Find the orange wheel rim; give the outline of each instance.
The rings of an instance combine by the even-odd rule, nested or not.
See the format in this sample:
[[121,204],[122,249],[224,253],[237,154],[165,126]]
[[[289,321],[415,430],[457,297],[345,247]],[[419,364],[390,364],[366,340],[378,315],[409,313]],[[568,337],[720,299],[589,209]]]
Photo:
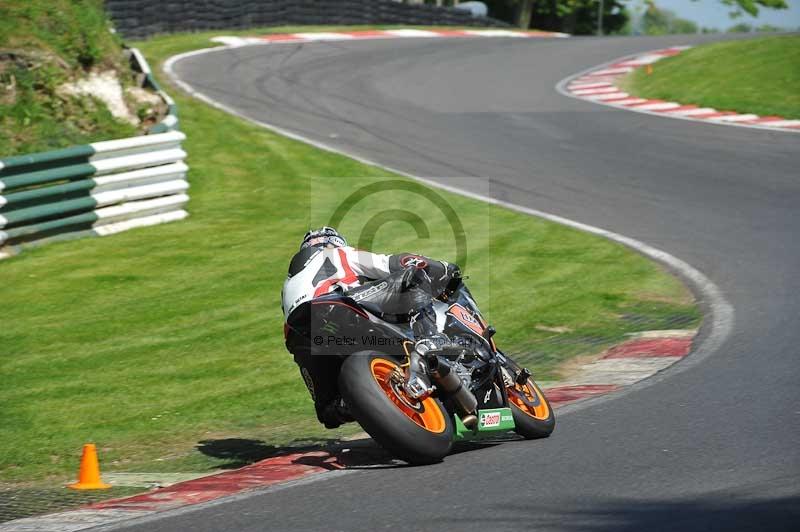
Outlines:
[[430,397],[426,398],[421,401],[410,398],[405,394],[401,387],[392,381],[391,374],[396,370],[400,371],[400,367],[397,363],[383,358],[374,358],[371,363],[371,371],[374,378],[391,402],[406,416],[419,426],[433,433],[443,433],[446,427],[445,417],[436,400]]
[[515,383],[512,387],[507,387],[507,394],[510,401],[524,413],[538,420],[545,420],[549,418],[550,414],[550,409],[541,390],[532,381],[528,380],[525,385],[520,385]]

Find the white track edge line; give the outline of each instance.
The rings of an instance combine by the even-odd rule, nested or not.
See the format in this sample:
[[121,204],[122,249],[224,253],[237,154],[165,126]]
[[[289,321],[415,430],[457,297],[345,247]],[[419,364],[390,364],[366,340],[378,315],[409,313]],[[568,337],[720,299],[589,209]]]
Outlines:
[[567,85],[574,80],[589,73],[606,68],[610,65],[629,60],[642,55],[654,53],[659,50],[651,50],[628,55],[590,67],[579,72],[566,77],[559,81],[555,86],[556,91],[565,96],[575,99],[591,103],[619,109],[657,116],[706,124],[754,129],[776,132],[800,133],[800,129],[769,127],[757,124],[745,124],[733,122],[723,122],[705,119],[693,118],[689,116],[673,115],[663,112],[640,110],[633,108],[616,106],[602,101],[592,100],[576,95],[571,94],[567,89]]

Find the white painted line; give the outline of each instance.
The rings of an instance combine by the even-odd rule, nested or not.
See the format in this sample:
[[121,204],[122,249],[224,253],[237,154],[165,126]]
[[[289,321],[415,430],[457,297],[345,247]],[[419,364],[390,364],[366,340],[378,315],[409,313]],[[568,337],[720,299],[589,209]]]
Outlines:
[[163,91],[159,91],[159,94],[164,100],[167,105],[172,105],[175,103],[173,99],[167,93]]
[[510,37],[515,38],[524,37],[528,37],[528,35],[524,33],[508,30],[464,30],[464,33],[477,36],[484,37]]
[[308,41],[327,41],[350,40],[354,38],[354,36],[343,33],[333,33],[320,32],[316,33],[297,33],[293,34],[293,35],[301,38]]
[[172,115],[168,115],[160,122],[168,127],[172,127],[175,126],[178,122],[178,120],[176,116]]
[[169,195],[174,194],[181,193],[189,189],[189,183],[183,179],[164,182],[126,188],[91,194],[99,206],[112,205],[117,203]]
[[678,103],[668,102],[659,102],[655,103],[638,105],[633,106],[633,109],[640,110],[660,111],[672,109],[677,108],[682,106]]
[[148,63],[144,57],[141,53],[137,48],[130,48],[131,52],[142,71],[143,74],[147,75],[151,74],[151,70]]
[[718,112],[716,109],[710,108],[697,108],[693,109],[677,110],[667,112],[668,115],[687,116],[701,115],[712,114]]
[[615,68],[611,68],[599,70],[593,72],[588,75],[591,76],[618,75],[628,73],[634,70],[632,67],[619,67]]
[[109,191],[127,187],[132,183],[141,184],[146,184],[173,180],[178,179],[184,179],[188,170],[188,166],[182,162],[177,162],[169,164],[162,165],[138,170],[96,177],[93,178],[96,184],[93,193]]
[[97,161],[91,161],[90,164],[95,167],[97,176],[127,170],[131,170],[171,163],[184,160],[186,156],[186,152],[180,149],[163,150],[136,154],[127,156],[105,159]]
[[579,89],[575,89],[571,92],[576,95],[587,95],[600,94],[614,92],[619,92],[618,88],[614,86],[609,84],[609,86],[593,88]]
[[128,220],[134,218],[141,218],[147,215],[157,214],[175,210],[185,205],[189,200],[189,196],[185,194],[175,194],[177,195],[166,196],[148,200],[127,202],[119,205],[115,205],[95,210],[95,213],[99,219],[94,225],[98,226],[120,221]]
[[676,339],[691,339],[696,335],[698,331],[694,329],[673,329],[669,330],[655,330],[631,333],[625,334],[632,339],[659,339],[663,338]]
[[618,63],[621,66],[640,66],[644,65],[651,64],[662,59],[666,57],[666,56],[659,54],[645,54],[637,57],[629,61],[625,61]]
[[764,126],[781,128],[784,127],[791,127],[800,126],[800,120],[782,120],[778,121],[773,121],[767,122],[763,124]]
[[627,99],[612,102],[608,102],[608,105],[615,105],[626,106],[633,105],[646,102],[648,100],[641,98],[632,97]]
[[178,210],[124,221],[96,227],[92,230],[99,236],[106,236],[119,233],[131,229],[156,225],[184,219],[189,215],[185,210]]
[[619,98],[624,98],[630,95],[628,93],[622,92],[617,91],[612,93],[586,96],[586,99],[599,101],[612,100]]
[[709,120],[728,122],[743,122],[755,120],[759,118],[759,116],[754,114],[739,114],[737,115],[731,115],[716,117],[709,118]]
[[243,46],[249,43],[249,39],[245,38],[238,37],[232,36],[219,36],[209,39],[213,42],[222,44],[232,48]]
[[385,30],[384,33],[394,36],[399,37],[441,37],[441,35],[437,33],[431,31],[412,29],[397,29],[393,30]]
[[584,83],[572,83],[567,87],[569,90],[574,92],[575,89],[585,89],[614,86],[609,82],[586,82]]
[[155,146],[171,147],[178,146],[186,137],[184,133],[177,131],[171,131],[165,133],[149,135],[143,135],[129,138],[98,142],[89,145],[97,152],[90,158],[89,162],[123,154],[128,154],[144,150],[151,151]]

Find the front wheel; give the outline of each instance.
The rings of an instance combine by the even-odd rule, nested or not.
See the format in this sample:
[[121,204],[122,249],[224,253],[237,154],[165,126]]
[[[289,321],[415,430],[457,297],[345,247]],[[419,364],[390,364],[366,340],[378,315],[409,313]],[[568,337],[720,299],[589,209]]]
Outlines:
[[535,439],[547,437],[551,434],[555,426],[555,418],[553,410],[544,394],[535,382],[529,378],[524,385],[514,384],[506,389],[515,424],[515,432],[527,439]]
[[428,397],[421,401],[409,398],[401,387],[403,371],[399,364],[390,356],[370,351],[363,351],[351,355],[343,362],[339,377],[339,390],[356,420],[373,439],[395,456],[412,464],[427,464],[441,461],[449,452],[452,446],[454,429],[453,420],[438,399]]

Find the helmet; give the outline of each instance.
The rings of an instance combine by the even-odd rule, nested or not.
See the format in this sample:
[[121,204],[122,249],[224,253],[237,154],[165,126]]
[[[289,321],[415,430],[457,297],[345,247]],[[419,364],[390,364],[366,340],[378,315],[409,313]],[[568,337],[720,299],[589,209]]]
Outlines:
[[307,231],[303,239],[300,248],[301,250],[309,247],[331,245],[335,247],[340,247],[347,246],[346,240],[332,227],[325,226],[319,229]]

